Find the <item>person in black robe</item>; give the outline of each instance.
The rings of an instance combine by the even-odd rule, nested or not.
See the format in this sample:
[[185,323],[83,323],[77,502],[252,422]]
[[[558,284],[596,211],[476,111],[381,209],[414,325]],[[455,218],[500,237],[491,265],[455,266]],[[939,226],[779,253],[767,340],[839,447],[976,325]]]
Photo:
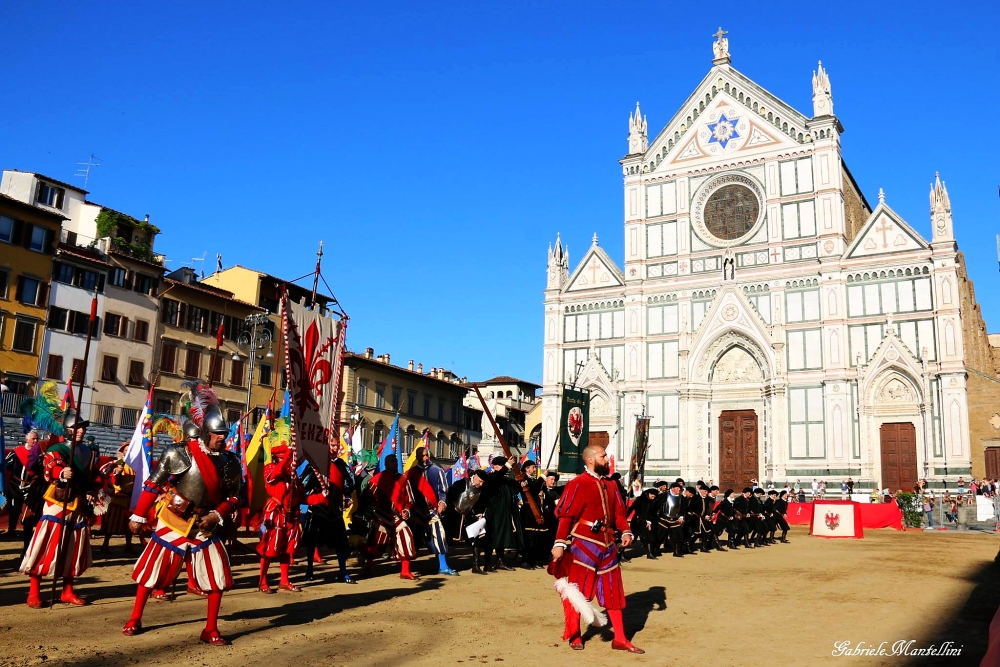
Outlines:
[[701,517],[702,513],[702,503],[694,487],[687,486],[682,491],[683,502],[682,509],[684,517],[684,554],[697,555],[696,545],[702,533]]
[[[548,562],[551,549],[551,544],[546,548],[547,529],[544,523],[538,524],[530,505],[525,497],[520,509],[520,519],[524,532],[523,540],[522,565],[527,569],[534,569],[545,566]],[[537,466],[534,461],[529,459],[522,464],[521,468],[526,478],[527,485],[523,492],[526,497],[529,493],[533,498],[541,514],[542,492],[545,483],[544,479],[536,477]]]
[[656,518],[657,525],[659,532],[657,539],[661,541],[668,538],[673,549],[673,557],[683,557],[685,541],[684,536],[684,500],[681,494],[682,486],[678,481],[670,486],[668,493],[659,493],[652,505],[652,513]]
[[749,509],[748,518],[752,535],[752,539],[756,547],[769,546],[769,544],[766,540],[766,527],[763,503],[764,490],[757,486],[749,499],[748,508]]
[[782,543],[790,543],[786,537],[790,528],[786,518],[788,507],[788,502],[787,500],[788,492],[783,490],[777,494],[777,498],[774,502],[774,515],[775,525],[783,531],[778,541]]
[[705,532],[703,540],[708,542],[708,549],[714,549],[718,551],[727,551],[719,542],[715,527],[714,521],[715,507],[717,503],[718,487],[714,486],[710,487],[704,486],[699,489],[699,494],[702,498],[704,503],[704,512],[702,516],[702,522]]
[[750,502],[752,491],[751,487],[745,487],[740,496],[734,500],[735,519],[734,522],[738,531],[737,542],[742,539],[743,545],[747,548],[754,548],[757,546],[750,541],[753,523],[750,517]]
[[[491,462],[492,471],[487,474],[479,500],[475,508],[474,513],[486,515],[486,544],[485,559],[487,571],[503,570],[507,571],[514,570],[506,564],[503,557],[506,549],[521,551],[523,547],[523,532],[520,522],[520,515],[517,506],[517,497],[521,490],[521,485],[508,475],[508,464],[513,465],[513,461],[498,455]],[[492,563],[491,558],[494,551],[497,555],[496,561]]]
[[[713,516],[714,531],[717,538],[721,535],[724,530],[727,532],[728,549],[735,550],[739,549],[739,536],[735,519],[735,510],[732,497],[733,489],[727,489],[722,500],[717,502],[714,509]],[[717,493],[717,487],[713,487]]]
[[648,559],[657,559],[657,545],[653,523],[654,519],[650,518],[650,511],[658,493],[654,487],[642,492],[632,503],[630,518],[630,525],[634,535],[639,536]]
[[774,504],[777,497],[777,491],[772,489],[767,492],[767,496],[763,503],[763,510],[765,525],[765,541],[769,544],[775,544],[774,533],[777,529],[775,517]]

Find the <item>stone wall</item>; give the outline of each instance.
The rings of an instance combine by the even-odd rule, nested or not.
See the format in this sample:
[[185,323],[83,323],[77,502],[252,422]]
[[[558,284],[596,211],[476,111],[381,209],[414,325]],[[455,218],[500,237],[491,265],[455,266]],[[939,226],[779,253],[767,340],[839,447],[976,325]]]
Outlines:
[[844,199],[845,229],[846,243],[850,244],[868,219],[870,212],[845,166],[843,172],[842,186]]

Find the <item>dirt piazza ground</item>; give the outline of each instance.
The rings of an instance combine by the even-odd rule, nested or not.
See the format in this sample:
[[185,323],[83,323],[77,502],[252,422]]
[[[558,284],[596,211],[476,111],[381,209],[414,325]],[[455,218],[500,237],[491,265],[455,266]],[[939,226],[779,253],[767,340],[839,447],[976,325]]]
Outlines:
[[[94,603],[82,609],[57,604],[54,610],[32,610],[24,605],[28,579],[16,573],[17,542],[0,537],[0,665],[137,665],[360,665],[736,665],[978,665],[985,650],[989,623],[1000,602],[1000,568],[993,563],[1000,542],[994,535],[881,530],[868,532],[863,540],[829,540],[807,537],[801,527],[790,534],[791,544],[751,550],[655,560],[635,559],[622,570],[628,595],[625,619],[629,635],[648,653],[639,657],[611,651],[609,633],[590,631],[584,652],[576,653],[559,640],[562,629],[561,604],[545,571],[522,570],[477,576],[466,571],[458,578],[426,576],[419,582],[400,581],[397,566],[384,562],[376,566],[375,576],[354,586],[332,583],[333,568],[326,566],[304,592],[265,596],[254,591],[257,562],[248,552],[234,554],[237,585],[223,600],[220,628],[234,645],[217,649],[197,643],[205,611],[205,600],[182,595],[174,602],[149,602],[143,635],[126,639],[119,631],[130,610],[135,587],[128,576],[135,558],[122,555],[120,539],[109,556],[94,553],[96,562],[77,588]],[[919,658],[899,656],[832,655],[840,642],[871,647],[905,640],[920,649],[950,641],[962,653],[956,657]],[[416,568],[427,573],[437,569],[426,555]],[[462,553],[453,560],[465,571],[470,565]]]

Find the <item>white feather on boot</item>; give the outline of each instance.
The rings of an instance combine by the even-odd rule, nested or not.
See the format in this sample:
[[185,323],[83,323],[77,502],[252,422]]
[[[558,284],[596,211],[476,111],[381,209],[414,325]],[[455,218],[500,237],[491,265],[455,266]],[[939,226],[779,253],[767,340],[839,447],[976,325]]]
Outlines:
[[561,600],[568,600],[573,607],[580,615],[582,620],[589,625],[596,627],[604,627],[607,623],[607,617],[602,611],[593,607],[586,599],[575,584],[568,581],[568,578],[564,577],[555,581],[554,588],[559,593]]

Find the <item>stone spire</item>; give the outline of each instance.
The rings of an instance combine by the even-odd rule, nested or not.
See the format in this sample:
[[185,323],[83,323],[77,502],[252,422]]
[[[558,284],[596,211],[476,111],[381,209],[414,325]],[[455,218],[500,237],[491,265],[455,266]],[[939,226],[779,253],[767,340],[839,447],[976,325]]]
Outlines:
[[812,83],[813,93],[814,117],[829,116],[833,116],[833,105],[831,87],[829,77],[826,71],[822,66],[822,62],[819,61],[817,70],[813,72]]
[[647,122],[645,117],[641,115],[639,103],[637,100],[634,114],[630,114],[629,121],[629,155],[644,153],[648,147],[647,128]]
[[561,289],[568,283],[569,277],[569,254],[568,247],[563,246],[560,235],[557,232],[557,238],[554,247],[550,244],[548,254],[547,285],[547,289]]
[[931,186],[930,195],[930,201],[933,236],[933,242],[944,241],[950,242],[954,240],[952,215],[949,197],[944,183],[936,172],[935,181]]
[[720,26],[717,32],[712,36],[717,39],[713,44],[713,52],[714,56],[712,61],[714,65],[728,65],[732,62],[728,47],[728,39],[724,36],[729,33],[723,30]]

